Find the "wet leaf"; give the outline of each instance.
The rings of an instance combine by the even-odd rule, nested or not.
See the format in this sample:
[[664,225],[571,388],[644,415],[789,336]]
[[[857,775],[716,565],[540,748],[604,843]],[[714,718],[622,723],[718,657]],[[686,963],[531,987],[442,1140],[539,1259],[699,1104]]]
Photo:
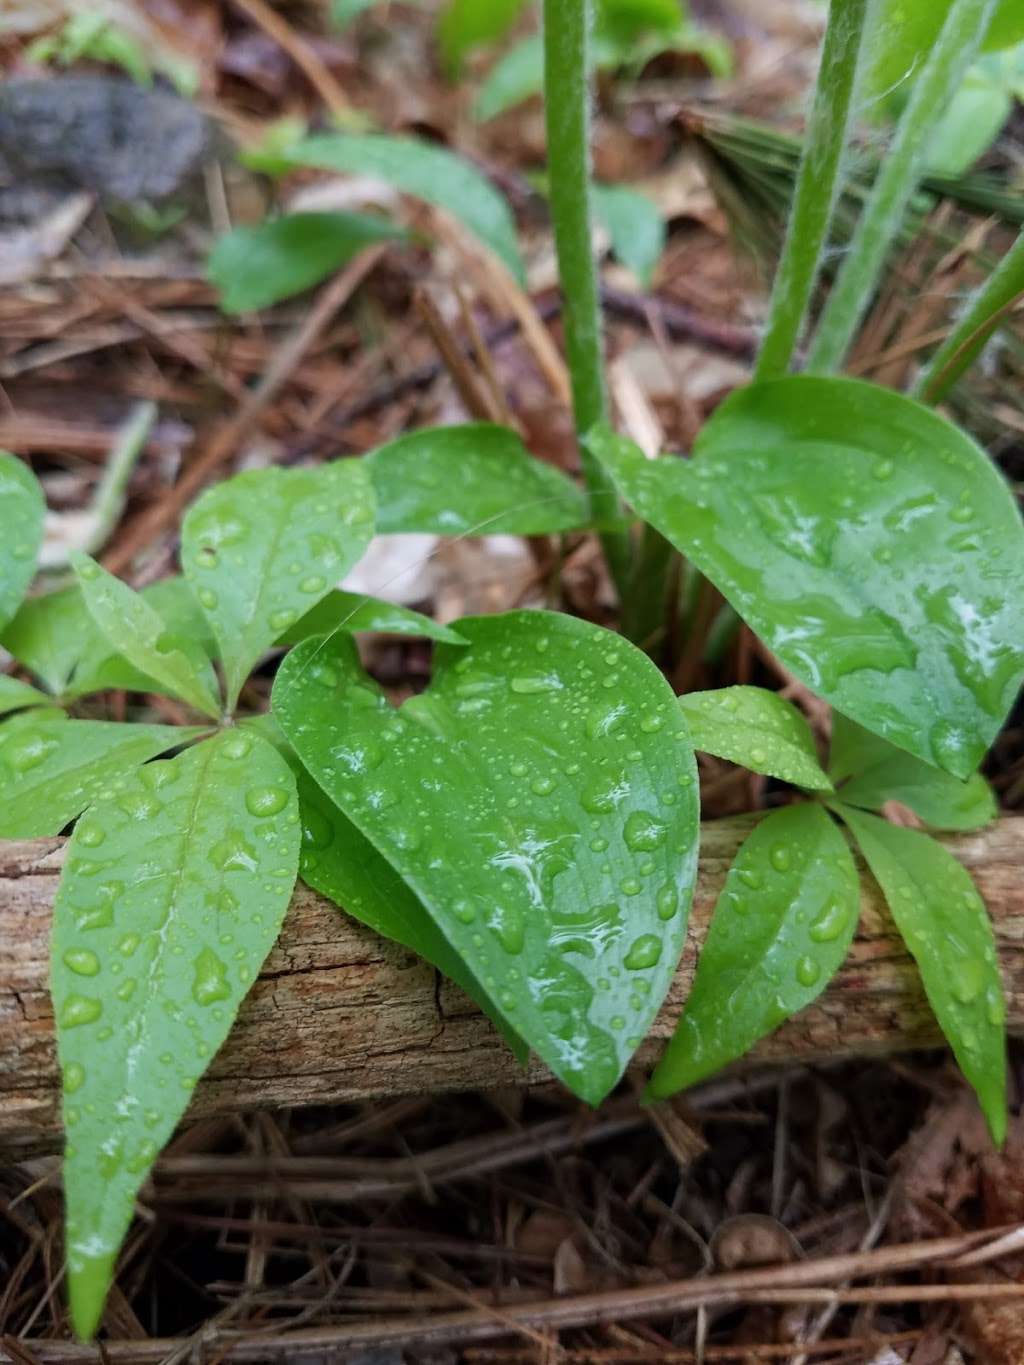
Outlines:
[[24,682],[4,674],[0,674],[0,715],[38,705],[45,705],[49,700],[45,695]]
[[375,134],[333,134],[314,135],[292,146],[287,154],[293,166],[304,166],[378,179],[451,213],[502,260],[522,283],[524,279],[522,262],[516,240],[514,220],[505,198],[475,166],[444,148],[412,138]]
[[666,234],[664,221],[656,204],[647,196],[626,186],[614,185],[594,185],[593,190],[594,213],[610,236],[613,251],[620,261],[631,269],[644,289],[649,289],[664,248]]
[[590,443],[634,509],[693,561],[788,668],[841,711],[897,746],[962,778],[968,777],[999,730],[1024,677],[1019,605],[1024,596],[1024,531],[1006,484],[984,451],[941,416],[901,395],[855,380],[798,376],[748,387],[721,405],[700,435],[693,460],[647,460],[626,441],[600,432]]
[[845,838],[821,806],[807,802],[770,813],[756,827],[739,849],[718,900],[682,1019],[649,1085],[651,1096],[661,1099],[689,1086],[745,1054],[757,1042],[820,995],[844,960],[857,925],[859,906],[858,875]]
[[15,613],[33,577],[42,536],[45,504],[41,488],[30,468],[22,461],[7,452],[0,451],[0,626],[5,625]]
[[71,558],[87,608],[99,628],[115,651],[142,673],[156,680],[173,695],[182,699],[199,711],[214,718],[220,717],[220,708],[216,698],[216,683],[209,660],[188,636],[174,633],[155,609],[139,594],[104,570],[87,555],[76,553]]
[[413,610],[374,598],[341,590],[334,590],[284,632],[276,643],[289,646],[314,635],[327,634],[337,630],[351,632],[376,632],[388,634],[429,638],[452,644],[465,643],[457,632]]
[[183,522],[181,558],[185,574],[219,644],[224,665],[228,708],[234,707],[240,689],[256,661],[293,622],[328,593],[363,555],[374,533],[374,494],[368,474],[361,461],[341,460],[313,469],[283,469],[276,467],[246,472],[213,487],[194,504]]
[[657,1011],[679,959],[696,868],[698,801],[692,748],[669,686],[652,662],[624,640],[579,619],[542,612],[515,612],[456,622],[469,647],[438,646],[432,686],[396,711],[362,672],[350,637],[304,641],[285,659],[276,679],[272,703],[281,728],[321,787],[401,875],[508,1022],[567,1085],[596,1104],[616,1082]]
[[377,933],[410,949],[451,979],[488,1014],[522,1064],[528,1059],[528,1049],[490,1000],[473,975],[400,875],[356,826],[336,806],[304,769],[297,776],[302,824],[301,878],[311,887],[334,902],[339,908]]
[[[162,694],[168,690],[165,684],[135,668],[122,656],[112,651],[106,638],[96,633],[91,618],[87,618],[93,634],[78,662],[66,695],[75,698],[91,693],[114,688],[138,692]],[[171,635],[188,640],[191,653],[196,647],[208,660],[218,657],[217,648],[208,623],[183,577],[172,576],[142,588],[139,595],[158,612]]]
[[311,288],[373,243],[405,237],[405,232],[384,220],[370,215],[338,212],[314,212],[291,214],[236,228],[217,239],[208,261],[208,277],[219,291],[221,307],[229,314],[251,313]]
[[838,713],[834,713],[831,770],[839,786],[838,795],[844,804],[879,811],[888,801],[897,801],[910,808],[926,824],[941,830],[968,830],[981,827],[996,818],[997,805],[993,792],[984,778],[978,773],[963,781],[928,765],[871,734]]
[[221,1045],[280,928],[297,873],[300,831],[293,774],[277,753],[257,736],[228,730],[173,759],[147,765],[116,794],[93,805],[76,826],[55,904],[51,981],[64,1090],[67,1250],[72,1317],[77,1335],[87,1339],[96,1328],[118,1251],[131,1219],[135,1195],[187,1106],[194,1086]]
[[376,490],[379,509],[379,533],[427,532],[441,535],[539,535],[588,526],[590,518],[586,496],[564,473],[530,455],[518,434],[500,425],[472,423],[460,426],[430,428],[411,433],[374,450],[364,458]]
[[136,767],[164,751],[186,743],[202,732],[198,729],[58,718],[27,713],[22,724],[0,726],[0,837],[17,838],[49,837],[57,834],[102,793],[124,782]]
[[810,790],[831,791],[832,785],[820,766],[813,734],[802,713],[791,703],[770,690],[741,685],[711,691],[691,693],[679,698],[679,704],[691,734],[695,748],[740,765],[752,771],[776,778]]
[[1000,1146],[1006,1135],[1006,1069],[1005,1006],[992,927],[983,902],[966,870],[948,851],[925,833],[894,826],[879,818],[844,806],[839,808],[885,898],[901,936],[918,965],[930,1005],[964,1075],[975,1090],[994,1141]]

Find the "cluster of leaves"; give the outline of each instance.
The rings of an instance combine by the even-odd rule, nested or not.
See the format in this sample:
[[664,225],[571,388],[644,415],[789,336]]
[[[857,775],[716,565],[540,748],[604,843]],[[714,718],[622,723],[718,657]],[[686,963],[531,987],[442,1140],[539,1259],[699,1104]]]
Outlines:
[[[824,245],[836,174],[854,85],[849,32],[830,29],[816,121],[756,381],[720,405],[687,459],[649,459],[602,421],[581,421],[587,491],[530,455],[515,432],[485,423],[409,434],[355,461],[244,473],[209,491],[190,509],[182,529],[182,575],[138,592],[78,554],[73,584],[26,598],[40,546],[44,499],[24,464],[0,455],[0,643],[40,685],[0,675],[0,836],[52,836],[76,821],[54,911],[52,987],[64,1086],[69,1283],[76,1330],[93,1332],[136,1193],[274,943],[297,874],[372,928],[422,955],[476,998],[520,1058],[534,1051],[573,1092],[597,1104],[618,1081],[663,1001],[684,943],[700,838],[695,749],[730,759],[799,789],[806,797],[763,817],[741,848],[725,883],[681,1024],[651,1082],[653,1096],[669,1095],[730,1061],[819,994],[840,966],[857,924],[858,872],[837,820],[851,833],[920,969],[924,990],[998,1141],[1005,1130],[1004,1007],[990,924],[967,874],[929,834],[878,818],[896,800],[934,830],[975,828],[995,806],[976,770],[1024,679],[1018,605],[1024,588],[1024,534],[1009,491],[981,448],[929,407],[875,386],[820,374],[784,376]],[[337,588],[378,532],[531,535],[621,527],[593,490],[607,487],[711,583],[796,677],[835,707],[832,755],[823,769],[803,717],[782,699],[747,686],[676,698],[657,665],[626,638],[579,619],[539,610],[457,621],[450,627]],[[282,162],[376,175],[459,216],[513,273],[522,270],[509,207],[483,178],[445,151],[374,135],[328,134],[274,149]],[[362,628],[420,634],[438,641],[431,686],[395,709],[362,669],[351,635]],[[107,688],[173,697],[194,725],[120,724],[68,714]],[[871,261],[896,223],[918,163],[904,148],[906,185],[880,179],[866,210]],[[274,677],[271,715],[245,715],[244,685],[269,652],[291,647]],[[921,79],[933,104],[957,71],[947,30]],[[562,274],[572,317],[582,315],[587,259]],[[830,344],[839,359],[861,300],[843,302]],[[559,243],[589,242],[585,192],[567,206],[581,233],[558,232]],[[952,371],[988,303],[982,298],[953,338]],[[583,165],[580,109],[561,153]],[[985,0],[953,0],[961,24]],[[1015,257],[991,298],[1007,293],[1019,267]],[[566,99],[586,90],[582,54]],[[915,130],[930,106],[910,100]]]
[[90,60],[118,68],[140,85],[151,86],[156,74],[166,77],[184,96],[194,95],[198,86],[198,72],[194,64],[165,46],[150,51],[132,32],[104,13],[84,8],[70,15],[59,29],[38,39],[27,48],[25,56],[29,61],[68,67],[81,60]]

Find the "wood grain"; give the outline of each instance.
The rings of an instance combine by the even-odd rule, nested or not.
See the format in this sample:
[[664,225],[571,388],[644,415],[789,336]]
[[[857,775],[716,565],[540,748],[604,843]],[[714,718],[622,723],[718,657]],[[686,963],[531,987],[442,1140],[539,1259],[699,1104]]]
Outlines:
[[[290,907],[282,935],[245,1004],[230,1039],[195,1092],[189,1118],[267,1107],[295,1106],[543,1081],[548,1075],[537,1062],[522,1073],[490,1026],[465,997],[422,962],[365,929],[300,884]],[[47,955],[51,908],[63,853],[62,839],[0,845],[0,1151],[23,1154],[53,1150],[59,1142],[59,1091],[47,981]],[[753,1060],[808,1060],[928,1046],[938,1038],[913,965],[897,939],[873,881],[864,875],[860,928],[846,964],[819,1001],[759,1046]],[[992,913],[1007,994],[1011,1030],[1024,1032],[1024,818],[1010,817],[981,832],[947,839],[948,846],[972,873]],[[664,1009],[636,1060],[647,1067],[672,1029],[692,976],[696,954],[730,861],[752,822],[747,818],[711,822],[703,827],[700,870],[686,953]]]

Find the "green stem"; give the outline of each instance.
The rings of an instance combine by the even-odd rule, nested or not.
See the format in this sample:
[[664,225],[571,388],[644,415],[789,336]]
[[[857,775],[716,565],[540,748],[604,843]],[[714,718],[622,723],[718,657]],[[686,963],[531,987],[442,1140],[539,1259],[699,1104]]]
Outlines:
[[928,403],[940,402],[961,376],[974,362],[1015,303],[1024,293],[1024,230],[987,281],[976,291],[959,321],[944,343],[935,353],[920,377],[914,390],[915,396]]
[[[598,279],[592,244],[590,164],[589,68],[588,57],[590,0],[544,0],[545,109],[550,183],[550,198],[563,301],[563,318],[577,432],[582,435],[607,417],[607,401],[604,380]],[[613,482],[584,446],[581,450],[582,467],[593,515],[604,522],[613,519],[619,505]],[[606,533],[602,539],[613,577],[621,587],[628,571],[628,541],[623,533]]]
[[768,324],[757,361],[755,380],[766,380],[786,374],[798,343],[814,286],[819,273],[841,181],[841,165],[851,123],[856,74],[872,0],[831,0],[813,107],[807,131],[786,239],[772,294]]
[[877,284],[891,241],[898,234],[906,208],[926,166],[927,151],[935,128],[972,61],[997,0],[952,0],[945,22],[919,76],[914,80],[909,100],[897,126],[893,145],[883,162],[841,268],[822,313],[808,359],[808,373],[831,373],[841,366]]

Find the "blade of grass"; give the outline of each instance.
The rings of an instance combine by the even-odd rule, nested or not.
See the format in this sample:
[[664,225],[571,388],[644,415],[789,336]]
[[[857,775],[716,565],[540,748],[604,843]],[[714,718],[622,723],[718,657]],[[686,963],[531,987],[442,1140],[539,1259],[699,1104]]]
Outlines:
[[957,325],[932,357],[915,386],[914,395],[925,402],[934,404],[942,400],[961,376],[976,360],[1009,311],[1024,294],[1024,232],[1022,232],[996,269],[972,297]]
[[905,212],[923,172],[931,136],[952,95],[959,86],[977,50],[997,0],[952,0],[945,23],[919,76],[914,81],[908,103],[898,123],[892,148],[883,162],[833,288],[823,311],[808,355],[807,372],[825,374],[839,370],[878,282],[890,244],[900,229]]
[[755,369],[755,379],[770,379],[787,373],[804,324],[814,285],[818,276],[841,183],[841,166],[849,135],[857,70],[873,0],[831,0],[827,27],[811,117],[809,121],[783,252],[772,294],[768,324]]

